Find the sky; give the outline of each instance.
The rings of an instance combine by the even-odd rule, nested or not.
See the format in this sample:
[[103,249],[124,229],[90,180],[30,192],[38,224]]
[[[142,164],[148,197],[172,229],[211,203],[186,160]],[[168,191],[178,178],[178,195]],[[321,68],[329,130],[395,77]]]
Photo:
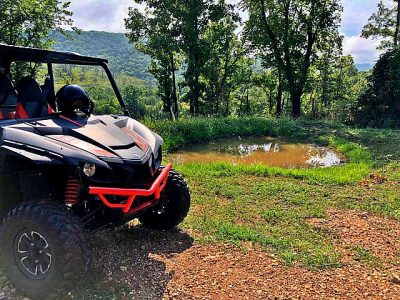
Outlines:
[[[373,63],[378,59],[379,53],[376,49],[378,41],[368,40],[360,37],[363,26],[367,23],[368,19],[376,9],[378,0],[342,0],[344,9],[342,23],[341,32],[344,36],[344,54],[351,54],[354,58],[356,63],[360,64],[365,63]],[[129,7],[134,5],[134,0],[71,0],[71,4],[70,8],[74,13],[75,25],[79,28],[85,30],[94,30],[116,32],[124,32],[124,18],[127,16]]]

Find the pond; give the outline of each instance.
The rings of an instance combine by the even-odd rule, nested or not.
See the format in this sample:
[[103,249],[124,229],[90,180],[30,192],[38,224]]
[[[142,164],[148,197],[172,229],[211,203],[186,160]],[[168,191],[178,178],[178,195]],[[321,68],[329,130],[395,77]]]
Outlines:
[[222,162],[227,162],[235,164],[260,164],[290,168],[323,167],[328,167],[342,164],[344,161],[343,157],[338,154],[331,149],[310,144],[295,143],[267,137],[261,138],[240,138],[219,140],[202,144],[197,144],[176,152],[169,155],[167,159],[175,163],[199,163]]

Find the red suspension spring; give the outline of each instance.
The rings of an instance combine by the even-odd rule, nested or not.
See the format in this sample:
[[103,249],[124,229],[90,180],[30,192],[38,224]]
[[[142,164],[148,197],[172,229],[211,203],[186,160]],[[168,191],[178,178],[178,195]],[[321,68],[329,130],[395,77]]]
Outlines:
[[65,203],[71,205],[76,204],[78,201],[78,196],[80,185],[79,181],[74,177],[70,176],[68,180],[65,192]]

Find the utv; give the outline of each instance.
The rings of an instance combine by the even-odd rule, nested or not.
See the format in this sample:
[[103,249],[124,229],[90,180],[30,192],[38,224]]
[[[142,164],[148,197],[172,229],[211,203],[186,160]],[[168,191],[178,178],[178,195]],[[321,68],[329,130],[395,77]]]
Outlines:
[[[190,205],[190,195],[188,187],[183,178],[168,165],[162,167],[162,138],[137,121],[132,119],[108,67],[105,59],[87,57],[74,53],[67,53],[28,48],[0,45],[0,268],[19,292],[29,297],[39,299],[53,297],[71,287],[77,279],[89,269],[92,261],[87,241],[87,235],[103,228],[118,226],[137,218],[144,227],[157,230],[168,230],[180,224],[187,215]],[[63,86],[56,94],[54,81],[53,66],[58,65],[100,66],[107,76],[121,106],[123,115],[92,115],[94,105],[83,89],[76,85]],[[41,64],[48,69],[42,86],[33,78],[25,76],[14,85],[11,79],[12,64],[21,62]]]

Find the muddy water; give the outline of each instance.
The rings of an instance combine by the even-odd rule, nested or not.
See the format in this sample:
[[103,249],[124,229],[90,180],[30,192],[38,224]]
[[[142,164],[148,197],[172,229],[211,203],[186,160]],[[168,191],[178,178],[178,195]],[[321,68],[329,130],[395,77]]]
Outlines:
[[197,163],[220,162],[229,162],[235,164],[262,164],[270,166],[275,166],[291,168],[306,167],[327,167],[341,164],[344,161],[342,157],[330,149],[308,144],[285,142],[281,140],[266,137],[263,138],[226,139],[192,146],[183,150],[169,155],[168,159],[173,162],[178,163],[184,163],[193,162]]

